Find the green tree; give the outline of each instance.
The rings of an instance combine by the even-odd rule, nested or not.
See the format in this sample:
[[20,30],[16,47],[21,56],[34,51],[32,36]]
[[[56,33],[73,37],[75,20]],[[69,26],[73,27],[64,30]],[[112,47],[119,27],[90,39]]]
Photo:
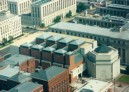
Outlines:
[[72,15],[71,9],[66,15],[67,18],[70,18]]
[[9,36],[9,41],[12,41],[13,40],[13,36]]
[[85,10],[86,10],[86,5],[83,3],[79,3],[77,6],[77,12],[81,12]]
[[2,39],[2,43],[4,46],[7,42],[7,39],[5,38]]
[[61,16],[57,16],[53,21],[55,23],[57,23],[61,21]]
[[43,22],[40,26],[41,28],[45,27],[45,24]]

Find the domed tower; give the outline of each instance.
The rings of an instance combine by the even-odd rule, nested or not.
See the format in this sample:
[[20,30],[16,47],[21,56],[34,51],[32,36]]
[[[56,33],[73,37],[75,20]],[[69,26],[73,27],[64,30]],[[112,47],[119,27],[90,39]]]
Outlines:
[[102,80],[108,80],[112,79],[116,77],[120,74],[120,59],[118,54],[118,50],[117,50],[114,48],[109,46],[103,45],[100,46],[93,51],[88,53],[87,60],[87,66],[88,74],[92,77]]

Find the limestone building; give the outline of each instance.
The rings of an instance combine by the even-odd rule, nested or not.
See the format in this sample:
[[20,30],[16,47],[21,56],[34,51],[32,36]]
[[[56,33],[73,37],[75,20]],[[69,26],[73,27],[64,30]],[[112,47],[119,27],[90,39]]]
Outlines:
[[8,0],[8,6],[11,13],[19,15],[27,13],[29,13],[31,9],[30,6],[30,4],[33,2],[30,0]]
[[121,57],[121,64],[129,64],[129,56],[128,58],[129,54],[129,34],[128,36],[129,32],[128,23],[122,26],[122,27],[106,28],[102,28],[95,26],[91,26],[79,24],[69,23],[68,23],[63,22],[59,23],[55,25],[51,26],[49,31],[58,33],[71,35],[87,38],[91,38],[97,40],[99,44],[103,44],[103,43],[107,45],[111,46],[117,49],[118,49],[120,57]]
[[128,7],[129,3],[129,0],[113,0],[112,3],[113,4],[110,4],[105,7],[101,7],[97,8],[97,12],[101,14],[102,15],[111,14],[109,15],[118,16],[126,17],[126,16],[129,12],[129,5]]
[[87,68],[88,74],[92,77],[102,80],[108,80],[116,78],[120,73],[120,58],[118,54],[118,50],[115,49],[109,46],[109,47],[105,45],[102,45],[100,46],[93,51],[88,54],[87,57]]
[[61,18],[64,18],[69,11],[71,11],[73,16],[74,15],[76,14],[76,0],[43,0],[41,1],[36,2],[31,5],[31,10],[32,24],[34,25],[38,25],[38,26],[42,24],[42,23],[46,24],[44,25],[47,26],[53,23],[53,21],[57,16],[61,16]]
[[14,15],[12,14],[8,11],[4,11],[0,13],[0,43],[2,43],[2,39],[5,38],[8,40],[9,40],[11,36],[14,38],[18,37],[18,36],[22,35],[21,20],[21,19],[18,15]]
[[114,16],[107,15],[103,16],[96,16],[95,13],[92,17],[92,15],[85,14],[87,15],[84,14],[84,16],[77,16],[75,19],[77,22],[78,23],[86,25],[97,26],[105,28],[111,28],[117,26],[122,26],[126,23],[127,23],[128,20],[126,18]]
[[7,10],[8,6],[7,5],[7,0],[0,0],[0,12],[6,10]]

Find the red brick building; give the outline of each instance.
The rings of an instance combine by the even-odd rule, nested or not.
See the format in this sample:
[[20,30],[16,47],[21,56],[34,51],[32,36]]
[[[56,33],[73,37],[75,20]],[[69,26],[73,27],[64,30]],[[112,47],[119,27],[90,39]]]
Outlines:
[[25,42],[27,43],[25,43],[21,45],[20,44],[19,53],[21,54],[30,56],[31,54],[31,47],[34,45],[30,43]]
[[[51,34],[51,36],[50,37],[50,33],[45,33],[45,34],[36,38],[36,42],[35,43],[39,43],[38,46],[43,46],[43,48],[39,50],[36,51],[34,50],[33,49],[34,46],[36,46],[38,45],[33,44],[33,46],[30,44],[26,50],[25,49],[21,49],[20,48],[21,52],[27,52],[25,54],[26,56],[29,52],[29,49],[31,49],[30,55],[36,57],[40,58],[41,60],[40,59],[42,69],[46,69],[53,65],[58,66],[62,68],[67,68],[69,72],[69,77],[70,81],[69,81],[70,83],[75,81],[81,77],[84,73],[86,71],[85,54],[97,47],[97,42],[94,40],[90,39],[86,39],[78,37],[70,36],[59,34]],[[46,45],[41,45],[44,43],[46,43]],[[47,35],[49,34],[49,36],[47,39]],[[27,45],[23,45],[24,48]]]
[[69,71],[67,69],[56,66],[52,66],[44,70],[42,70],[38,72],[33,73],[32,76],[32,81],[34,82],[38,82],[38,83],[43,85],[44,87],[44,92],[69,92]]
[[13,66],[19,66],[20,70],[23,71],[31,73],[35,71],[36,66],[35,62],[35,58],[33,57],[23,55],[19,54],[16,54],[7,59],[2,62],[6,62],[4,63],[9,64]]

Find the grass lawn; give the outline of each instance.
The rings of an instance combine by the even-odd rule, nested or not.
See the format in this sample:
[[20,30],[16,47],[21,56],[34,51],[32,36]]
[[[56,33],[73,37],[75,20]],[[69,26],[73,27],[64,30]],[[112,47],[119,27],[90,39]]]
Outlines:
[[116,81],[124,83],[129,84],[129,75],[123,75]]

